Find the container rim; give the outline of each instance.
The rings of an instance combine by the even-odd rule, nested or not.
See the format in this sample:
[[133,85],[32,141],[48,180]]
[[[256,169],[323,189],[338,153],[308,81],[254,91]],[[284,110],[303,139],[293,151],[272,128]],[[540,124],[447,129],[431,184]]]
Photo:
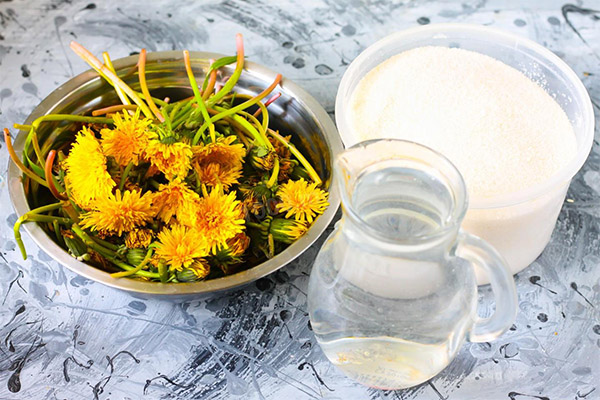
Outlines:
[[351,82],[361,65],[394,42],[410,42],[413,35],[427,33],[434,35],[451,35],[455,33],[467,33],[477,37],[483,35],[492,36],[493,41],[501,40],[514,42],[514,47],[527,49],[549,63],[554,64],[566,77],[572,85],[574,90],[573,97],[578,97],[583,105],[581,110],[582,118],[581,139],[577,138],[577,154],[566,166],[543,182],[515,192],[489,197],[470,197],[470,204],[469,209],[488,209],[509,207],[533,200],[553,191],[557,188],[567,185],[584,164],[591,150],[594,137],[594,128],[595,120],[593,108],[589,95],[585,87],[574,71],[561,59],[547,48],[527,38],[495,28],[472,24],[456,23],[443,23],[421,26],[400,31],[389,35],[377,41],[365,49],[359,56],[354,59],[344,74],[338,88],[335,104],[335,116],[340,136],[344,142],[344,133],[349,131],[347,125],[345,108],[349,101],[351,95],[349,91]]

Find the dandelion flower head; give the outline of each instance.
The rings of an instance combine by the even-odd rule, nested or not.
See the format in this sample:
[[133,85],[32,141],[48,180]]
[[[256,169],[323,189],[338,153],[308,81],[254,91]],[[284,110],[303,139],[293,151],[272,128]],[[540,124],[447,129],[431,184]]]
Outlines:
[[106,155],[114,157],[117,163],[122,166],[127,166],[131,161],[134,165],[138,165],[145,149],[147,147],[150,136],[148,130],[148,126],[153,122],[149,119],[141,118],[139,108],[133,116],[126,111],[114,114],[113,118],[114,124],[114,129],[105,128],[100,131],[102,139],[102,149]]
[[164,228],[157,236],[158,242],[155,254],[166,261],[170,265],[171,269],[179,271],[190,266],[197,259],[204,257],[208,255],[208,249],[202,235],[196,230],[179,224],[175,224],[169,228]]
[[120,235],[124,232],[128,232],[151,221],[155,215],[155,210],[152,204],[152,195],[148,191],[142,196],[140,191],[129,191],[127,190],[122,193],[117,189],[115,194],[112,193],[105,197],[98,197],[91,205],[91,211],[82,215],[81,220],[82,226],[97,231]]
[[299,221],[312,223],[316,216],[323,213],[328,205],[328,193],[318,188],[316,183],[309,183],[302,178],[296,181],[291,180],[284,184],[278,189],[277,194],[282,201],[277,206],[278,211],[286,213],[285,218],[293,217]]
[[106,157],[102,151],[101,146],[94,134],[89,128],[84,126],[78,133],[69,153],[64,163],[66,170],[66,183],[76,204],[85,209],[88,209],[92,201],[97,198],[105,198],[116,184],[107,170],[106,161]]

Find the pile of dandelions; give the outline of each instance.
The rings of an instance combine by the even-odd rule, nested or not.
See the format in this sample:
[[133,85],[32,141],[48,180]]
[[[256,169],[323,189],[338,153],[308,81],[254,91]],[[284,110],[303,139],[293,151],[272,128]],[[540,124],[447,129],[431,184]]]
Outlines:
[[[18,230],[23,222],[37,222],[75,258],[112,273],[115,278],[127,276],[161,282],[187,282],[220,277],[249,268],[276,254],[303,235],[317,216],[326,210],[328,194],[320,188],[321,180],[312,166],[291,142],[291,138],[269,128],[268,106],[278,95],[262,102],[279,85],[280,74],[267,89],[254,97],[235,93],[233,89],[243,70],[244,54],[242,37],[237,35],[237,56],[225,57],[212,63],[201,85],[194,79],[188,51],[184,51],[184,62],[194,97],[174,102],[152,97],[145,80],[146,51],[139,54],[138,71],[141,92],[136,92],[117,76],[108,54],[103,53],[103,63],[76,42],[70,47],[114,87],[122,103],[96,110],[89,116],[51,114],[39,118],[30,125],[14,125],[28,132],[22,159],[15,154],[8,129],[4,129],[5,141],[12,160],[23,171],[23,184],[28,197],[54,199],[21,216],[14,225],[15,235],[24,258],[26,253]],[[37,131],[39,125],[48,121],[70,121],[52,142],[39,146]],[[220,88],[217,82],[218,68],[235,63],[235,70]],[[255,113],[248,113],[249,108],[257,108]]]

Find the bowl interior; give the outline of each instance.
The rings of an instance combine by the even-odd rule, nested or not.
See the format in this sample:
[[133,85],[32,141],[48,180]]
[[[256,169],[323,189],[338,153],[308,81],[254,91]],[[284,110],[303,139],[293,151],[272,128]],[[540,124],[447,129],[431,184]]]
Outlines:
[[522,191],[487,199],[470,199],[470,208],[490,208],[503,207],[520,203],[542,195],[565,185],[582,166],[590,151],[594,132],[594,116],[590,99],[584,86],[574,72],[559,58],[547,49],[528,39],[498,30],[476,25],[458,24],[435,24],[399,32],[382,39],[368,48],[355,59],[344,75],[336,96],[336,121],[342,139],[347,148],[360,140],[350,125],[347,111],[352,93],[364,75],[381,63],[394,55],[417,47],[430,46],[456,47],[481,53],[495,58],[520,71],[548,92],[562,108],[573,125],[577,141],[577,154],[570,164],[548,181]]
[[[25,227],[39,246],[54,258],[78,274],[117,288],[154,295],[185,295],[216,291],[249,283],[285,265],[299,255],[314,242],[325,229],[335,214],[339,201],[336,191],[330,191],[330,205],[323,215],[318,218],[305,235],[273,258],[245,271],[213,280],[190,283],[168,284],[111,278],[108,273],[74,259],[48,237],[42,229],[33,223]],[[270,122],[269,126],[284,135],[292,135],[292,141],[310,161],[323,180],[325,189],[329,191],[331,184],[333,159],[343,148],[332,121],[316,100],[295,84],[284,78],[275,92],[281,92],[281,97],[269,107]],[[54,91],[35,109],[26,122],[28,124],[38,117],[49,113],[74,114],[84,114],[101,107],[120,103],[114,89],[93,71],[87,71],[71,80]],[[168,97],[174,101],[193,95],[182,60],[182,52],[149,52],[146,67],[147,84],[153,96],[161,98]],[[269,85],[275,79],[276,73],[257,64],[246,62],[244,71],[234,90],[238,93],[256,95]],[[13,204],[19,215],[38,205],[27,199],[20,181],[20,173],[12,163],[9,168],[9,190]],[[132,56],[113,62],[118,75],[135,90],[140,90],[136,65],[138,57]],[[191,52],[192,64],[197,79],[200,84],[209,65],[209,59],[217,59],[222,55],[210,53]],[[61,123],[49,122],[40,125],[38,136],[41,145],[55,138]],[[232,74],[233,67],[229,66],[221,69],[218,81],[223,82]],[[15,148],[19,154],[22,150],[26,132],[21,132],[15,140]]]

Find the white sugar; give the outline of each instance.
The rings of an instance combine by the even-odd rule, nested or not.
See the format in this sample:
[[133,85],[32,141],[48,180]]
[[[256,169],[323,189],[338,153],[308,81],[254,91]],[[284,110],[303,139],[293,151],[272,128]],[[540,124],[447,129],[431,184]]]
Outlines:
[[353,93],[351,101],[351,125],[356,135],[363,140],[384,137],[410,140],[424,144],[446,155],[458,168],[464,176],[470,195],[479,199],[514,192],[544,181],[570,162],[576,154],[576,141],[573,129],[565,113],[549,94],[519,71],[493,58],[471,51],[441,47],[422,47],[401,53],[387,60],[368,73],[361,81]]

